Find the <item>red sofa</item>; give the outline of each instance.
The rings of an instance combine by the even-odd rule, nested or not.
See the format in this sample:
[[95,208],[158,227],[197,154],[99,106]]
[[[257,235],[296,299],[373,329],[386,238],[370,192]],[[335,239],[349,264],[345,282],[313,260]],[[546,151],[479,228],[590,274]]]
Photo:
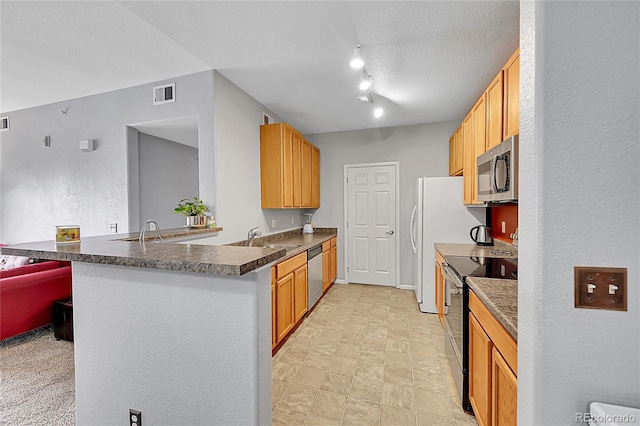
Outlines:
[[52,323],[53,301],[60,299],[70,298],[71,294],[71,286],[72,278],[70,262],[46,261],[31,264],[7,270],[0,271],[0,340],[15,336],[48,324]]

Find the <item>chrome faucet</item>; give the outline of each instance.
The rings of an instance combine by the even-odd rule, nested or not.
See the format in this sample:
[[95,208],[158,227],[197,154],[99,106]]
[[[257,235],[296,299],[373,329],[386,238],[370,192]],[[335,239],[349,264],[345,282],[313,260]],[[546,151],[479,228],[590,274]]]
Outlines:
[[261,232],[257,230],[260,227],[256,227],[249,230],[247,236],[247,246],[250,247],[254,238],[258,236],[261,236],[262,234]]
[[153,241],[156,242],[156,241],[163,242],[163,240],[160,234],[160,228],[157,221],[155,220],[146,220],[140,232],[139,237],[139,242],[142,243],[145,241],[145,232],[148,224],[149,226],[149,230],[151,230],[150,225],[153,224],[155,225],[155,236]]

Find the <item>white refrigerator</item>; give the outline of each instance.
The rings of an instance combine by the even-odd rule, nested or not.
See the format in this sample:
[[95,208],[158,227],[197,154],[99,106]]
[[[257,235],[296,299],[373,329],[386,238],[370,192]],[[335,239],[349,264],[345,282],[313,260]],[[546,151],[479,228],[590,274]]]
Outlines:
[[413,280],[417,301],[422,312],[437,313],[435,298],[435,252],[434,243],[473,243],[469,235],[471,227],[486,223],[486,209],[482,207],[468,207],[463,204],[463,177],[421,177],[416,182],[414,194],[414,207],[412,213],[410,225],[410,234],[413,251]]

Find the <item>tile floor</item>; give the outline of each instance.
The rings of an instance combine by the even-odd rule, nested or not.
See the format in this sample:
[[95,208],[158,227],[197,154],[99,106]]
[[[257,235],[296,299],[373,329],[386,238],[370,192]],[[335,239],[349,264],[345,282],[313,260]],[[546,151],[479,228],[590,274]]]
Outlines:
[[444,350],[443,330],[436,316],[419,312],[413,291],[385,287],[353,284],[343,285],[336,283],[273,358],[272,378],[273,388],[273,425],[430,425],[466,425],[477,424],[474,418],[461,410]]

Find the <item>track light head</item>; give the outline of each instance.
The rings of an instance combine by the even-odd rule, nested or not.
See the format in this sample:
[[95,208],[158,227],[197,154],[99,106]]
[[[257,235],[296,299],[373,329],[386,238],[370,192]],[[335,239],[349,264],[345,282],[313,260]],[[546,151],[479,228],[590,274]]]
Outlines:
[[361,55],[361,46],[359,45],[355,48],[354,52],[354,56],[350,62],[350,66],[353,68],[361,68],[364,66],[364,62]]

